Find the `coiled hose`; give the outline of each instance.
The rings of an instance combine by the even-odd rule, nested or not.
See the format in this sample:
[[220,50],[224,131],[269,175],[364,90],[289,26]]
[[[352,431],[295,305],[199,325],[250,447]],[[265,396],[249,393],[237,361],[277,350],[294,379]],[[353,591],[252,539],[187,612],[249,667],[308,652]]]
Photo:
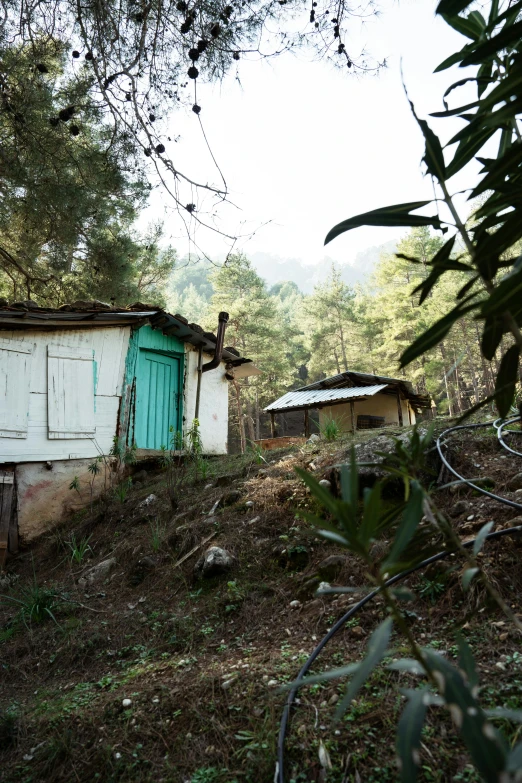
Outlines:
[[[493,426],[496,430],[499,442],[504,449],[522,458],[522,453],[516,451],[507,445],[503,439],[504,428],[510,424],[521,420],[519,415],[503,421],[498,419],[484,423],[453,426],[443,431],[436,440],[436,448],[443,464],[458,480],[494,500],[522,511],[522,504],[497,495],[483,488],[460,475],[450,464],[443,453],[444,437],[458,430],[474,429]],[[343,626],[380,592],[382,588],[376,588],[347,611],[332,627],[315,648],[299,672],[297,679],[301,680],[308,672],[324,648]],[[290,712],[293,705],[299,688],[294,686],[289,692],[282,714],[278,739],[276,769],[273,783],[285,783],[284,760],[286,738],[290,716]],[[422,569],[433,563],[452,555],[452,551],[441,551],[418,564],[398,574],[386,581],[385,588],[394,585],[413,573]],[[492,540],[516,533],[522,533],[522,526],[517,526],[501,530],[489,534],[485,540]],[[463,543],[463,547],[473,547],[474,539]]]

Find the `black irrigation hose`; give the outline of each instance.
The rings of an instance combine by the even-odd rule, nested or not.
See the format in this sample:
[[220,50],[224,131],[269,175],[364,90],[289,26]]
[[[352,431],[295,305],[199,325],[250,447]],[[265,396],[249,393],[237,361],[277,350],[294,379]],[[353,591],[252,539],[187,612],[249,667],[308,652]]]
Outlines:
[[[500,443],[506,450],[517,456],[522,457],[522,453],[515,450],[506,444],[502,437],[504,428],[508,425],[516,421],[521,420],[517,417],[507,420],[503,422],[497,426],[497,422],[494,422],[494,425],[497,431],[497,436]],[[522,431],[506,430],[506,432],[510,432],[514,434],[522,434]]]
[[[456,426],[443,431],[437,440],[436,447],[444,465],[460,480],[480,492],[497,501],[522,510],[522,505],[496,495],[465,479],[453,469],[442,453],[441,439],[446,435],[457,430],[490,426],[494,426],[497,431],[500,443],[508,450],[518,454],[504,444],[501,435],[503,426],[521,420],[519,416],[498,425],[499,420],[492,422]],[[330,640],[346,623],[351,618],[380,592],[383,588],[376,588],[368,594],[350,609],[344,616],[340,618],[318,644],[309,657],[299,672],[297,679],[301,680],[307,673],[321,652]],[[277,761],[274,779],[274,783],[285,783],[284,774],[284,761],[285,743],[291,708],[294,702],[299,688],[295,686],[289,693],[284,708],[280,723],[277,751]],[[384,587],[389,587],[404,579],[411,574],[453,554],[451,551],[442,551],[426,559],[420,563],[398,574],[386,581]],[[522,533],[522,525],[490,533],[485,540],[492,540],[516,533]],[[463,547],[472,547],[476,538],[463,543]]]

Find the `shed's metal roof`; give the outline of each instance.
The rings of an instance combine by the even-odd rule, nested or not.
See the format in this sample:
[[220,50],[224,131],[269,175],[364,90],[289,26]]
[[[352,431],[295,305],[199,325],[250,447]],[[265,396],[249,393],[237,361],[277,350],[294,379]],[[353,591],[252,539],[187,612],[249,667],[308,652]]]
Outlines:
[[264,409],[268,412],[277,412],[282,410],[297,409],[303,407],[313,407],[317,405],[322,405],[332,402],[337,402],[346,399],[362,398],[373,396],[386,388],[387,384],[374,385],[348,388],[314,389],[302,389],[289,392]]

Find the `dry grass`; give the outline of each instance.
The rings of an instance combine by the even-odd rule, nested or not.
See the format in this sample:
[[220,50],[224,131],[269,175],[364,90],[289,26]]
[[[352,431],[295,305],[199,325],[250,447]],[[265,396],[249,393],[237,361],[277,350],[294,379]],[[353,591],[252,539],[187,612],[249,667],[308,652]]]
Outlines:
[[[12,596],[33,578],[33,562],[38,585],[59,591],[56,620],[17,626],[14,607],[0,601],[0,685],[0,758],[3,781],[191,781],[195,783],[271,783],[274,774],[276,734],[284,696],[274,685],[291,681],[316,643],[357,596],[321,599],[302,591],[323,558],[338,551],[319,540],[295,513],[313,503],[293,469],[312,465],[318,478],[347,451],[348,444],[338,442],[321,447],[305,447],[269,454],[270,464],[257,464],[253,457],[213,459],[213,487],[206,489],[203,482],[187,484],[179,510],[171,511],[164,472],[151,472],[146,482],[134,487],[123,505],[114,499],[96,507],[94,516],[78,515],[61,530],[38,541],[10,562],[10,569],[20,577],[11,589]],[[370,680],[345,720],[334,729],[331,720],[341,685],[329,683],[303,692],[294,712],[288,743],[289,781],[325,781],[318,754],[320,741],[328,747],[334,767],[326,780],[383,782],[395,780],[393,737],[402,699],[396,695],[398,675],[379,671]],[[452,653],[454,628],[464,626],[479,661],[486,690],[501,687],[504,700],[514,707],[522,684],[522,670],[515,655],[519,643],[497,612],[487,607],[477,616],[472,611],[484,601],[481,593],[462,594],[458,574],[439,567],[409,581],[419,598],[411,608],[411,623],[421,642]],[[449,725],[431,713],[425,730],[422,781],[474,780],[466,755]],[[361,657],[369,634],[383,616],[382,605],[375,601],[328,646],[315,670]],[[489,546],[482,560],[491,579],[519,613],[521,589],[520,548],[498,543]],[[468,474],[476,457],[501,488],[518,467],[514,459],[499,461],[492,437],[480,437],[455,443],[453,459]],[[117,563],[108,580],[84,592],[77,585],[81,570],[72,565],[61,543],[72,533],[91,536],[92,558],[85,568],[114,555]],[[199,582],[193,572],[199,550],[180,565],[174,565],[213,532],[212,543],[232,552],[237,563],[229,575]],[[441,494],[441,503],[449,509],[458,496],[469,500],[472,510],[454,523],[466,535],[490,517],[502,525],[514,516],[509,510],[460,490],[459,495]],[[358,561],[349,557],[337,581],[364,590],[367,578]],[[238,499],[208,516],[216,500],[235,490]],[[153,491],[159,499],[144,511],[139,503]],[[161,546],[153,545],[151,523],[162,531]],[[504,669],[495,666],[501,655],[508,659]],[[411,682],[401,674],[402,687]],[[299,594],[300,606],[290,606]]]

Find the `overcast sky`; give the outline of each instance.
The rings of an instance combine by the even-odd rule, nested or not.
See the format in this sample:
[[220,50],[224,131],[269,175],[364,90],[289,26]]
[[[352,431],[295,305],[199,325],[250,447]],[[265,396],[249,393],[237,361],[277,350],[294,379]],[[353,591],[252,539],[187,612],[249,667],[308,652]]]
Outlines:
[[[323,249],[324,234],[337,222],[352,215],[389,204],[432,197],[431,180],[423,178],[420,160],[424,149],[421,134],[411,114],[401,83],[401,60],[406,85],[420,117],[443,108],[441,98],[444,88],[463,74],[454,69],[434,75],[435,66],[465,43],[463,38],[434,16],[435,0],[381,0],[382,15],[362,27],[356,20],[352,26],[354,41],[365,44],[375,57],[387,59],[388,67],[377,76],[350,77],[324,64],[289,55],[265,62],[239,62],[240,85],[233,73],[219,86],[198,85],[198,102],[202,107],[201,117],[211,148],[227,180],[231,199],[239,207],[222,209],[222,226],[235,233],[257,229],[252,237],[238,244],[247,254],[261,251],[284,257],[301,258],[307,263],[318,263],[327,255],[341,262],[352,262],[358,251],[401,235],[401,230],[361,228],[347,233]],[[216,176],[195,114],[182,110],[169,119],[169,132],[181,138],[171,151],[178,166],[206,180]],[[182,255],[192,249],[179,224],[168,214],[166,234]],[[205,252],[216,258],[226,253],[226,245],[218,235],[200,233],[198,238]],[[160,190],[154,192],[147,215],[162,216],[165,197]],[[460,126],[448,120],[438,124],[446,139]],[[455,190],[463,185],[455,178]]]

